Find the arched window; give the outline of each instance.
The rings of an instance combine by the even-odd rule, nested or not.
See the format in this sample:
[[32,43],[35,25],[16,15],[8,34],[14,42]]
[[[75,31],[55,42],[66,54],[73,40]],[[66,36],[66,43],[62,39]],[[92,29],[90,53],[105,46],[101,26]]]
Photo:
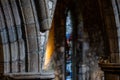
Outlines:
[[72,54],[73,50],[72,52],[73,47],[72,43],[73,45],[72,40],[73,42],[72,37],[72,29],[73,31],[72,24],[71,15],[70,11],[68,11],[66,19],[66,49],[65,53],[66,51],[65,57],[66,55],[65,59],[66,57],[65,62],[65,70],[66,80],[72,80]]

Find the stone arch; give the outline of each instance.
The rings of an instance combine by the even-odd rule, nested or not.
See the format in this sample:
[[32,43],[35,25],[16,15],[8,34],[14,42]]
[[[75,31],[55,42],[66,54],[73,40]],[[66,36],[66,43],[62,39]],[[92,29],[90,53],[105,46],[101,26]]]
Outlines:
[[[25,69],[24,65],[21,69],[20,65],[21,67],[21,64],[24,64],[24,60],[25,56],[21,54],[26,54],[24,53],[25,51],[24,46],[24,42],[22,38],[22,34],[19,15],[17,9],[15,1],[11,0],[12,1],[4,0],[6,1],[2,0],[0,2],[1,5],[0,8],[1,21],[0,19],[1,25],[0,24],[1,28],[1,38],[2,36],[1,40],[2,38],[1,47],[2,45],[1,49],[3,48],[4,51],[0,54],[4,56],[0,56],[4,58],[3,61],[3,65],[1,65],[5,67],[0,69],[3,69],[3,73],[2,71],[3,75],[5,73],[9,73],[22,71],[26,70]],[[22,58],[17,55],[21,55],[23,56],[21,61],[20,58]],[[2,58],[1,59],[2,61]]]
[[[45,12],[42,13],[42,8],[39,9],[39,7],[43,7],[47,5],[42,5],[40,1],[36,1],[32,0],[0,0],[0,48],[1,52],[0,55],[1,59],[0,64],[2,64],[1,73],[7,73],[32,72],[36,72],[36,73],[41,71],[41,54],[43,53],[41,49],[41,43],[40,42],[41,38],[44,33],[40,33],[41,27],[39,26],[45,27],[45,26],[50,24],[49,19],[48,12],[44,15]],[[63,68],[64,64],[64,52],[60,50],[65,46],[64,40],[65,42],[65,36],[64,38],[65,32],[65,25],[66,9],[69,7],[73,10],[75,18],[77,24],[75,25],[76,27],[79,23],[79,19],[77,19],[80,13],[76,11],[80,9],[78,8],[81,7],[82,14],[84,15],[83,17],[86,25],[85,26],[86,31],[89,33],[90,41],[94,40],[94,32],[95,33],[100,30],[101,32],[103,29],[103,33],[102,33],[95,35],[95,36],[99,36],[95,38],[97,38],[102,35],[102,39],[104,42],[104,46],[109,50],[105,50],[106,54],[108,51],[108,55],[112,56],[111,58],[111,62],[119,62],[116,57],[119,55],[119,22],[117,22],[117,20],[119,21],[118,16],[118,12],[116,8],[117,7],[117,3],[112,0],[111,1],[107,0],[98,0],[97,4],[95,1],[96,1],[97,0],[91,0],[91,2],[88,1],[90,0],[84,0],[86,1],[80,0],[76,1],[72,0],[68,1],[64,1],[58,0],[57,2],[56,11],[55,11],[53,23],[55,27],[55,47],[55,53],[57,53],[55,56],[55,71],[56,79],[61,80],[64,78],[64,73]],[[75,8],[75,9],[77,9],[74,13],[74,3],[78,3]],[[88,12],[86,11],[90,11],[90,15],[86,13]],[[76,7],[81,3],[82,6]],[[89,20],[94,21],[93,23],[89,22]],[[95,13],[95,10],[97,11],[98,8],[98,13]],[[93,25],[95,24],[96,21],[98,25]],[[94,5],[94,1],[96,6],[91,6]],[[93,8],[97,6],[99,6],[97,8]],[[46,35],[48,33],[46,32],[45,32]],[[92,15],[92,11],[94,12]],[[49,27],[45,29],[47,30]],[[103,26],[102,27],[102,28],[99,27]],[[42,47],[46,47],[44,46],[42,46]],[[59,60],[56,59],[60,58],[59,59]],[[90,8],[91,8],[93,9],[89,9]],[[43,19],[40,18],[42,17]],[[96,18],[99,17],[101,18]],[[95,27],[98,26],[97,28]],[[116,54],[118,55],[113,55]],[[2,67],[5,66],[7,67]],[[71,5],[72,2],[72,6]]]
[[[1,45],[1,64],[3,64],[1,70],[3,74],[5,70],[2,70],[4,65],[3,63],[7,63],[6,60],[9,60],[8,61],[8,66],[7,64],[8,71],[5,72],[8,73],[18,73],[22,72],[27,73],[32,72],[39,73],[43,70],[41,68],[43,53],[44,53],[45,45],[47,41],[48,31],[45,30],[51,29],[49,28],[51,25],[49,24],[51,24],[48,18],[52,21],[52,17],[46,17],[49,16],[49,12],[46,13],[44,9],[43,8],[43,12],[41,7],[46,7],[46,9],[48,9],[48,5],[42,4],[39,0],[37,4],[36,1],[30,0],[0,0],[0,23]],[[54,2],[53,7],[54,8],[55,8],[55,4],[56,2],[52,1]],[[40,30],[46,31],[46,32],[41,33]],[[45,39],[43,43],[42,37],[46,38]],[[45,0],[42,2],[47,3]],[[7,59],[3,57],[6,57],[7,55]],[[47,25],[50,26],[47,28]],[[42,15],[42,19],[41,21],[41,17]],[[41,24],[42,22],[42,26]],[[5,49],[6,47],[6,51]],[[53,10],[54,12],[54,9]],[[53,16],[53,13],[52,14]]]
[[0,21],[0,66],[1,64],[0,69],[0,73],[6,73],[10,72],[10,57],[9,50],[10,52],[9,47],[8,40],[6,27],[5,26],[5,21],[3,17],[3,13],[1,9],[1,6],[0,8],[0,18],[1,16]]

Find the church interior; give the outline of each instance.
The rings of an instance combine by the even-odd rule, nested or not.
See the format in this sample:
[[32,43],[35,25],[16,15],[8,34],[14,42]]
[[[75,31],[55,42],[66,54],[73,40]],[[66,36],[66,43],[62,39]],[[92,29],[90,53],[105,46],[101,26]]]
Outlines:
[[120,0],[0,0],[0,80],[120,80],[120,59],[120,30]]

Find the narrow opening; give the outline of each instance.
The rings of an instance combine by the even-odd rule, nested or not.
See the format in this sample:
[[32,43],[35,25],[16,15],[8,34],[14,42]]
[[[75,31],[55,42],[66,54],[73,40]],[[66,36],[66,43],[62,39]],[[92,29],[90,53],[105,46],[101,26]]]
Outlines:
[[73,45],[72,35],[73,37],[72,32],[73,31],[72,24],[71,15],[70,11],[68,11],[66,19],[66,44],[65,49],[66,47],[65,55],[65,59],[66,57],[65,62],[65,70],[66,68],[65,72],[66,80],[72,80],[72,59],[73,49],[72,51],[73,47],[72,43]]

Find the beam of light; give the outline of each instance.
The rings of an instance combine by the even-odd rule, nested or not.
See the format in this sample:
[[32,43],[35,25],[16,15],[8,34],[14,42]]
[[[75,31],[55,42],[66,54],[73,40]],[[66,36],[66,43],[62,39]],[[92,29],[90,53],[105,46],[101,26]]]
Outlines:
[[49,32],[48,40],[45,53],[45,59],[44,63],[43,68],[45,71],[47,69],[49,65],[53,54],[54,48],[54,23],[52,23],[52,26]]

